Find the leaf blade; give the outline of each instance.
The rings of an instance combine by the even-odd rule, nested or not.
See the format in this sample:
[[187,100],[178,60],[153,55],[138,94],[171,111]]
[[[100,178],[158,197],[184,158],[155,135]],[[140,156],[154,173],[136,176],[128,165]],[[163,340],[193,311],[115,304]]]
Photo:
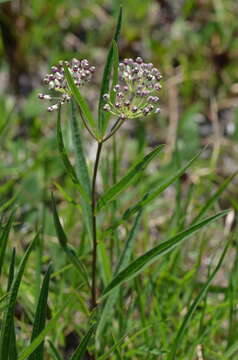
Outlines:
[[[108,114],[103,110],[103,106],[105,105],[105,101],[103,98],[104,94],[109,92],[110,79],[113,63],[113,41],[112,43],[109,50],[104,70],[101,89],[100,91],[100,95],[98,109],[98,125],[99,131],[101,135],[104,135],[107,125],[109,118]],[[122,7],[120,7],[119,13],[118,15],[116,27],[113,39],[116,43],[118,41],[121,28],[122,20]]]
[[99,211],[106,205],[115,199],[121,192],[127,188],[139,173],[143,171],[154,158],[160,153],[164,146],[165,145],[159,145],[159,146],[148,154],[136,165],[130,170],[115,184],[109,189],[99,198],[98,202],[97,211]]
[[[37,307],[34,319],[32,334],[31,339],[31,343],[38,336],[43,329],[44,329],[46,320],[47,312],[47,302],[49,289],[50,277],[52,270],[51,266],[50,265],[45,275],[42,285],[40,293]],[[29,360],[43,360],[44,354],[44,342],[43,340],[31,355],[30,354]]]
[[219,213],[206,219],[199,223],[192,226],[160,244],[148,251],[134,261],[128,266],[116,275],[116,276],[106,288],[103,292],[101,299],[105,298],[114,288],[120,285],[126,281],[133,278],[137,275],[146,267],[154,262],[162,255],[170,251],[177,246],[188,237],[195,233],[201,228],[216,220],[225,215],[228,211],[223,211]]
[[96,324],[93,324],[89,329],[85,335],[77,348],[70,358],[70,360],[78,360],[82,359],[87,349],[88,344],[95,330],[96,326]]

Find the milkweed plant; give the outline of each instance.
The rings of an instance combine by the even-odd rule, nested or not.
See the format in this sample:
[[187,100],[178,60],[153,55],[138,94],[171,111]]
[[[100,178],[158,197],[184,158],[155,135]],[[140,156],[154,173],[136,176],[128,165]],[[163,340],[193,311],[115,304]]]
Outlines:
[[[79,278],[80,288],[86,289],[88,309],[84,311],[88,317],[85,334],[70,359],[107,359],[116,354],[116,359],[122,359],[119,349],[122,343],[127,341],[127,337],[141,332],[149,335],[149,327],[133,329],[130,334],[123,331],[123,323],[115,325],[120,327],[119,332],[121,339],[114,339],[112,346],[102,345],[105,328],[109,322],[113,328],[114,321],[112,317],[117,303],[127,301],[125,296],[121,297],[121,286],[126,283],[130,285],[133,278],[138,282],[138,277],[145,269],[159,258],[176,248],[187,238],[206,226],[225,215],[226,211],[204,218],[205,213],[209,206],[203,208],[187,229],[183,229],[136,258],[133,251],[133,244],[138,234],[142,213],[145,207],[174,182],[195,162],[200,153],[159,184],[121,214],[119,218],[114,218],[115,203],[119,195],[124,191],[136,180],[140,179],[141,172],[161,153],[164,145],[160,145],[138,161],[119,179],[115,179],[113,185],[100,194],[97,188],[98,175],[105,143],[114,141],[124,123],[159,115],[160,109],[161,74],[156,65],[145,61],[140,57],[124,59],[120,61],[117,43],[121,26],[122,11],[120,11],[114,37],[110,47],[102,79],[97,116],[92,112],[87,100],[87,89],[96,71],[95,67],[86,59],[78,59],[74,58],[70,61],[61,61],[52,67],[49,73],[45,75],[43,82],[48,90],[38,95],[39,99],[46,102],[48,112],[57,113],[57,137],[59,152],[68,175],[75,185],[80,197],[81,211],[80,222],[84,222],[88,246],[87,259],[83,257],[69,245],[68,239],[58,212],[56,202],[52,193],[52,204],[55,229],[61,247]],[[9,355],[13,347],[12,313],[16,299],[16,294],[25,264],[33,245],[31,245],[22,261],[17,277],[10,286],[10,302],[1,332],[1,359],[19,359],[44,360],[44,337],[56,324],[64,309],[61,309],[45,328],[47,300],[51,270],[47,271],[41,291],[30,345],[25,348],[18,358]],[[221,265],[227,250],[226,246],[215,269],[210,273],[207,281],[201,289],[197,297],[187,310],[187,314],[175,334],[169,351],[156,350],[158,358],[172,360],[176,359],[186,328],[203,296]],[[71,106],[72,116],[71,126],[77,162],[77,169],[72,165],[65,146],[61,125],[61,109],[68,104]],[[111,234],[130,219],[133,221],[122,251],[116,251],[111,264],[106,251]],[[88,132],[92,142],[96,143],[92,176],[89,172],[81,141],[82,127]],[[110,209],[112,222],[106,229],[99,226],[98,219],[102,217],[105,209]],[[104,265],[105,281],[101,280],[99,267]],[[57,349],[51,344],[56,359],[62,359]],[[115,242],[110,242],[111,251],[118,246]],[[99,254],[104,254],[103,263],[99,259]],[[81,129],[78,125],[77,117],[81,119]],[[112,274],[107,274],[108,268],[112,268]],[[75,301],[72,306],[78,307]],[[118,136],[116,142],[121,141]],[[120,240],[119,234],[116,241]]]

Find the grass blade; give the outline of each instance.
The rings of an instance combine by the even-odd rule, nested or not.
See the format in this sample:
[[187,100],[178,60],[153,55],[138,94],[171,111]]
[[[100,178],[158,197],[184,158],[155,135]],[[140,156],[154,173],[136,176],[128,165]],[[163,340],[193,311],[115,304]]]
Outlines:
[[62,360],[62,358],[55,346],[51,340],[48,340],[49,345],[53,356],[55,360]]
[[52,195],[52,203],[54,222],[56,231],[59,242],[62,248],[67,256],[69,260],[79,273],[82,278],[87,284],[90,288],[88,277],[88,275],[86,269],[76,254],[73,249],[68,246],[68,240],[65,233],[63,228],[60,222],[53,194]]
[[123,176],[121,180],[114,185],[103,194],[98,201],[97,210],[98,211],[113,200],[124,190],[128,187],[135,178],[138,175],[147,167],[150,162],[151,161],[160,153],[164,146],[165,145],[159,145],[156,149],[152,151],[148,154],[136,165]]
[[0,276],[1,274],[4,261],[5,254],[8,240],[10,231],[14,217],[14,212],[15,214],[14,210],[9,217],[9,218],[5,226],[1,236],[0,243]]
[[75,351],[70,358],[70,360],[78,360],[83,359],[83,357],[87,349],[87,347],[92,336],[95,330],[96,326],[96,324],[95,324],[91,326],[86,334]]
[[[14,322],[14,318],[12,321],[12,332],[10,341],[9,352],[9,360],[17,360],[17,353],[16,338]],[[14,279],[15,264],[16,258],[16,254],[15,247],[12,252],[12,255],[9,269],[8,282],[7,291],[9,292]]]
[[129,280],[133,278],[140,273],[144,268],[148,266],[154,262],[162,255],[167,253],[176,247],[180,244],[187,238],[205,226],[227,214],[227,211],[223,211],[208,218],[197,224],[192,226],[184,231],[183,231],[164,242],[153,248],[138,258],[134,261],[128,266],[117,274],[110,284],[108,285],[104,291],[101,299],[105,298],[114,288]]
[[[47,302],[49,289],[49,285],[51,272],[52,270],[50,266],[49,267],[45,275],[41,289],[37,307],[35,315],[32,333],[31,342],[40,334],[40,332],[44,329],[46,320],[47,312]],[[42,342],[31,355],[28,360],[43,360],[44,358],[44,342]]]
[[86,101],[81,94],[78,88],[75,84],[71,74],[67,66],[64,63],[64,68],[65,74],[67,81],[69,87],[75,100],[79,106],[84,116],[87,120],[91,127],[94,128],[95,126],[95,124],[93,116]]
[[[109,118],[108,114],[102,109],[106,102],[103,98],[104,94],[109,92],[110,81],[113,64],[113,53],[114,55],[114,60],[115,58],[115,50],[112,41],[108,54],[104,70],[101,89],[100,92],[99,104],[98,111],[98,123],[99,131],[101,135],[105,135],[104,134],[106,130]],[[122,8],[121,6],[118,16],[117,23],[113,39],[116,43],[118,41],[121,28],[122,20]]]
[[173,344],[171,352],[168,357],[168,360],[174,360],[175,358],[177,349],[179,345],[180,345],[186,329],[199,303],[206,293],[210,285],[221,266],[228,249],[230,243],[228,242],[224,249],[216,267],[209,277],[207,281],[202,288],[190,307],[178,331]]
[[58,320],[63,313],[64,315],[64,311],[66,307],[73,304],[73,302],[72,298],[66,302],[59,310],[54,317],[50,320],[45,328],[41,332],[33,341],[33,342],[24,349],[20,355],[19,354],[18,360],[24,360],[28,358],[42,342],[47,334],[52,330],[54,329],[56,325]]
[[14,313],[16,301],[17,296],[20,285],[24,271],[28,258],[34,246],[37,239],[38,234],[33,241],[29,246],[23,257],[18,270],[15,278],[13,281],[11,288],[7,307],[1,330],[0,345],[0,359],[8,359],[10,347],[12,331],[12,326],[14,317]]

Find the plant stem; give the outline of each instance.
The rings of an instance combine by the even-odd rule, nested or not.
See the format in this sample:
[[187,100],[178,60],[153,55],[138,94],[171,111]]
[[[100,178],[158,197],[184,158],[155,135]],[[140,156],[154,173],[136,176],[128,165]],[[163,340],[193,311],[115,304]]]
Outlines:
[[92,278],[91,299],[91,306],[93,310],[96,307],[97,303],[97,299],[96,278],[97,256],[97,225],[95,212],[96,206],[96,182],[97,176],[100,157],[101,152],[103,143],[102,142],[98,142],[98,144],[95,163],[94,166],[93,178],[92,185],[92,203],[91,207],[92,213],[92,220],[93,240],[93,244],[92,265]]

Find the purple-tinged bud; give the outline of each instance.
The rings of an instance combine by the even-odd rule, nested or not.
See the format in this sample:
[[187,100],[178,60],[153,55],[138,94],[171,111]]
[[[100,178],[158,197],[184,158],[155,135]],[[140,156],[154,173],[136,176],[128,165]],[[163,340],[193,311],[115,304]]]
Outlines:
[[119,84],[117,84],[114,86],[114,90],[115,92],[120,91],[120,87],[121,88]]
[[159,100],[159,97],[155,96],[155,98],[154,96],[152,102],[155,103],[159,102],[160,98]]
[[39,93],[38,96],[39,99],[43,100],[44,98],[44,94],[43,93]]
[[128,92],[129,89],[128,86],[124,86],[123,89],[125,92]]
[[109,100],[109,94],[107,93],[106,92],[103,96],[103,98],[105,101]]
[[139,68],[137,67],[135,67],[132,72],[132,73],[137,74],[139,73]]
[[123,92],[118,92],[117,95],[118,98],[123,98],[124,96]]
[[133,106],[131,110],[133,113],[136,113],[138,110],[137,106]]
[[105,104],[103,107],[103,110],[106,111],[110,111],[110,105],[109,104]]
[[126,120],[126,115],[124,114],[120,114],[119,119],[124,120]]
[[155,111],[156,114],[160,113],[161,109],[160,108],[156,108]]
[[50,81],[48,80],[50,79],[45,77],[43,80],[44,84],[48,85]]
[[59,106],[57,105],[59,104],[55,104],[51,106],[51,107],[53,111],[58,109]]
[[89,63],[88,60],[84,59],[81,61],[81,66],[83,69],[87,69],[89,67]]
[[157,83],[154,85],[155,90],[159,91],[162,87],[161,84]]
[[52,97],[51,96],[46,94],[47,95],[42,95],[44,96],[44,100],[52,100]]
[[47,111],[50,112],[54,111],[53,110],[51,105],[50,107],[48,107]]
[[155,107],[151,104],[149,104],[148,107],[149,111],[152,111],[154,108]]
[[73,69],[74,72],[77,72],[78,70],[78,66],[76,65],[74,65],[72,69]]
[[148,107],[145,107],[143,110],[143,114],[145,115],[149,115],[148,114],[150,111]]
[[56,66],[52,66],[51,69],[52,73],[56,73],[58,70],[58,68]]
[[115,106],[117,109],[121,108],[121,103],[116,102],[115,105]]
[[143,59],[141,57],[137,57],[136,60],[136,61],[138,64],[142,64],[143,63]]
[[148,90],[143,90],[141,93],[142,96],[144,97],[148,96],[149,92]]
[[90,72],[93,73],[94,73],[96,69],[95,66],[91,66],[89,69]]
[[130,105],[130,101],[129,100],[125,100],[124,102],[124,106],[129,107]]

